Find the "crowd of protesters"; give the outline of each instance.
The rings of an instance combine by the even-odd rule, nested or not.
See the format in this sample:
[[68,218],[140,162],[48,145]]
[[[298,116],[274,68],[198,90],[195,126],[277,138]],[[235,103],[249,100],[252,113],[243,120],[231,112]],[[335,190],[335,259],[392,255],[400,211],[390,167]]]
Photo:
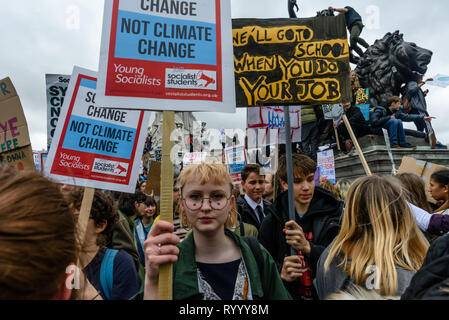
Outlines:
[[[84,239],[80,239],[77,224],[84,192],[82,188],[58,185],[33,172],[19,172],[5,166],[0,169],[0,291],[2,299],[68,299],[99,300],[158,299],[160,265],[173,262],[173,299],[238,300],[311,300],[338,299],[339,294],[374,293],[381,299],[419,299],[448,297],[447,290],[438,290],[449,285],[449,239],[446,234],[449,230],[449,171],[437,171],[431,177],[429,191],[433,199],[426,198],[424,184],[421,178],[412,174],[393,176],[367,176],[354,181],[342,180],[335,184],[325,180],[315,186],[316,162],[304,154],[293,153],[293,188],[295,219],[289,218],[288,183],[285,155],[280,158],[279,168],[273,176],[267,177],[258,165],[249,165],[242,170],[242,189],[235,187],[225,165],[207,163],[193,164],[185,168],[175,180],[173,222],[159,220],[159,202],[139,188],[133,194],[95,190]],[[77,278],[71,272],[77,268],[81,270]]]
[[[220,300],[317,300],[336,299],[348,295],[384,299],[420,299],[449,298],[449,170],[434,172],[430,178],[429,199],[422,178],[412,174],[393,176],[370,176],[351,181],[343,179],[334,184],[325,180],[316,185],[316,154],[318,146],[326,137],[319,137],[320,107],[309,105],[302,108],[302,153],[293,153],[293,190],[289,190],[286,157],[282,155],[276,173],[265,174],[259,165],[249,164],[241,172],[241,188],[235,187],[226,165],[206,163],[188,165],[174,178],[172,222],[160,219],[159,196],[149,189],[146,168],[139,178],[134,194],[95,190],[86,230],[79,230],[78,225],[84,193],[83,188],[53,183],[36,172],[16,170],[6,166],[0,167],[0,299],[159,300],[160,266],[173,263],[173,299]],[[407,84],[402,97],[393,96],[370,112],[370,119],[366,120],[354,101],[348,101],[342,105],[357,139],[368,134],[381,134],[381,129],[388,129],[392,148],[410,148],[402,122],[414,122],[417,128],[415,135],[431,140],[429,125],[433,118],[426,112],[425,97],[428,92],[421,89],[425,82],[420,78]],[[350,34],[351,60],[355,51],[360,57],[368,44],[360,37],[363,27],[360,15],[350,6],[340,9],[328,8],[345,15]],[[335,131],[347,152],[351,150],[354,142],[345,123],[340,120]],[[351,72],[351,81],[354,98],[359,87],[356,73]],[[294,219],[290,214],[289,193],[293,195]],[[145,153],[151,150],[152,138],[145,142]]]

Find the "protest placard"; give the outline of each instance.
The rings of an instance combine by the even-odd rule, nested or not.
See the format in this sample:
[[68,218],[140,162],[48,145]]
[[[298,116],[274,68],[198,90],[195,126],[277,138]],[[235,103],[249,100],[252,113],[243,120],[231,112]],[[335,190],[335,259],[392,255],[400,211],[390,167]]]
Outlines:
[[333,120],[336,126],[338,126],[340,121],[342,120],[342,117],[344,113],[344,109],[342,105],[343,104],[336,104],[328,105],[326,104],[321,106],[324,114],[324,119],[327,120]]
[[61,109],[63,105],[68,86],[70,79],[70,75],[56,74],[46,74],[46,86],[47,108],[47,151],[50,147],[51,143],[57,124]]
[[235,95],[232,53],[232,34],[230,0],[198,0],[194,1],[162,0],[158,1],[138,0],[105,0],[98,85],[98,105],[117,103],[124,108],[146,109],[155,110],[235,112]]
[[11,151],[2,153],[0,155],[0,165],[6,164],[15,168],[20,171],[25,170],[37,170],[33,160],[33,155],[31,145],[29,145],[24,147],[15,149]]
[[233,19],[233,35],[235,80],[237,107],[259,106],[315,104],[338,103],[351,100],[351,92],[349,76],[349,47],[347,39],[345,18],[342,14],[336,17],[322,17],[299,19]]
[[425,82],[430,85],[437,86],[444,88],[448,87],[449,85],[449,77],[448,75],[438,74],[432,78],[434,80]]
[[355,106],[359,108],[361,111],[366,121],[369,121],[370,115],[369,93],[369,88],[359,88],[356,92],[355,102]]
[[237,146],[235,147],[230,147],[225,149],[226,162],[229,168],[229,171],[234,185],[242,182],[241,176],[241,172],[243,168],[247,165],[247,158],[246,151],[244,146]]
[[44,170],[45,163],[48,153],[45,151],[33,151],[32,154],[33,154],[33,158],[36,170],[37,171],[42,173]]
[[34,158],[26,120],[20,100],[16,90],[11,82],[10,78],[0,79],[0,164],[7,164],[21,170],[35,170]]
[[38,151],[33,151],[32,154],[33,154],[33,158],[36,170],[36,171],[40,172],[40,162],[39,155]]
[[186,153],[183,158],[183,168],[185,168],[190,165],[193,164],[198,164],[206,161],[207,153],[205,152],[195,152],[193,153]]
[[[281,106],[268,106],[266,107],[256,107],[247,109],[247,126],[248,148],[254,148],[277,144],[285,144],[286,138],[286,133],[284,115],[284,108]],[[290,134],[292,142],[301,142],[301,106],[290,106],[289,110],[290,114],[291,133]]]
[[335,163],[334,158],[334,154],[332,149],[326,151],[320,152],[317,155],[317,165],[319,169],[320,179],[320,180],[325,179],[329,180],[330,181],[335,184],[336,182]]
[[134,192],[136,185],[139,167],[137,159],[141,159],[145,139],[146,125],[149,121],[149,114],[143,111],[125,110],[98,107],[95,102],[96,95],[97,73],[76,67],[73,71],[50,150],[45,168],[45,174],[56,181],[62,183],[93,188],[126,192]]

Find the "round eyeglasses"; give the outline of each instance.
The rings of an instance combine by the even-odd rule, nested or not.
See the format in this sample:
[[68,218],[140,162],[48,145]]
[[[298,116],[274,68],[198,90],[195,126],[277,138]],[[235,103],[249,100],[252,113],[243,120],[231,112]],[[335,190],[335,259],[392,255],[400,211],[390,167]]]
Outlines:
[[215,194],[208,198],[200,196],[201,195],[192,194],[183,198],[185,204],[188,209],[193,211],[198,210],[203,206],[203,202],[206,198],[208,200],[211,208],[215,210],[221,210],[225,208],[229,201],[231,197],[227,198],[226,195],[222,194]]

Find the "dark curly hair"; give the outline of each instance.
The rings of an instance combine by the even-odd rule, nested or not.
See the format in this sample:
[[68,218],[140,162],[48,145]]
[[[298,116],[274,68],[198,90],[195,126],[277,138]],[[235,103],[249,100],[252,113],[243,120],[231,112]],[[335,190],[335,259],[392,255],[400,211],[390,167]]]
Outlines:
[[[107,223],[106,227],[99,235],[97,239],[97,244],[101,246],[106,246],[115,225],[118,222],[119,218],[116,206],[112,197],[109,193],[105,193],[99,190],[95,190],[90,216],[94,221],[96,227],[101,227],[105,221]],[[70,204],[71,202],[73,210],[74,209],[80,210],[84,192],[85,191],[81,189],[71,192],[68,198]]]
[[136,191],[134,194],[130,193],[122,193],[119,198],[118,201],[118,209],[124,214],[129,217],[133,216],[137,214],[137,210],[135,206],[135,202],[140,203],[141,203],[145,202],[147,197],[144,193],[140,191]]

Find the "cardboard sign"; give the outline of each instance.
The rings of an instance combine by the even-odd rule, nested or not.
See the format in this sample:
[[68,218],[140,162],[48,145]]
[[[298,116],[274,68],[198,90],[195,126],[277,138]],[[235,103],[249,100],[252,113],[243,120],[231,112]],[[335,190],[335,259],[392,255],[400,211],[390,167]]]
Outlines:
[[30,144],[29,146],[18,148],[12,151],[3,153],[0,154],[0,165],[6,164],[13,167],[19,171],[26,170],[36,170],[36,168],[33,157],[33,152]]
[[35,168],[29,133],[26,120],[20,100],[10,78],[0,79],[0,164],[8,164],[20,170],[35,170]]
[[399,174],[406,173],[413,173],[421,177],[425,182],[425,188],[428,202],[435,204],[437,203],[433,198],[428,191],[430,186],[430,178],[433,173],[442,170],[449,170],[449,168],[443,166],[428,162],[419,160],[409,157],[403,157],[401,165],[398,171]]
[[70,79],[70,75],[54,74],[46,74],[46,86],[47,108],[47,145],[49,150],[56,128],[61,109],[63,105],[65,96]]
[[45,171],[46,175],[61,183],[94,188],[134,193],[140,164],[135,159],[141,159],[145,139],[146,125],[149,121],[149,114],[143,111],[125,110],[98,107],[95,103],[97,74],[91,71],[75,67],[70,82],[53,141],[50,150]]
[[18,148],[27,146],[31,144],[26,120],[20,100],[14,87],[10,79],[8,78],[0,80],[0,153],[11,151]]
[[232,34],[230,0],[198,0],[194,1],[164,0],[153,1],[145,0],[106,0],[105,3],[98,87],[98,102],[101,106],[119,103],[120,107],[127,108],[157,110],[225,112],[231,113],[235,112],[235,89],[233,85],[234,78],[232,56]]
[[247,165],[247,158],[246,151],[244,146],[238,146],[234,147],[226,148],[225,151],[226,162],[228,165],[230,174],[234,185],[242,182],[241,173],[242,169]]
[[320,152],[317,155],[317,167],[319,168],[319,172],[320,176],[322,179],[326,179],[330,181],[334,184],[336,183],[335,162],[334,159],[334,154],[332,149],[326,151]]
[[301,19],[233,19],[234,64],[237,107],[242,107],[262,105],[289,105],[338,103],[351,100],[349,57],[349,48],[344,14],[336,17],[320,17]]
[[[286,139],[285,135],[286,133],[284,115],[284,108],[271,106],[272,107],[256,107],[247,109],[247,124],[248,148],[254,148],[277,144],[285,144]],[[292,142],[301,142],[301,106],[290,106],[290,120],[291,132],[290,134]]]
[[196,152],[194,153],[187,153],[184,155],[183,162],[183,168],[185,168],[190,165],[193,164],[197,164],[202,163],[206,161],[207,153],[205,152]]
[[148,171],[146,188],[145,189],[145,193],[150,194],[154,191],[154,195],[160,197],[161,193],[161,182],[160,184],[161,176],[161,162],[154,161],[150,161],[149,171]]

